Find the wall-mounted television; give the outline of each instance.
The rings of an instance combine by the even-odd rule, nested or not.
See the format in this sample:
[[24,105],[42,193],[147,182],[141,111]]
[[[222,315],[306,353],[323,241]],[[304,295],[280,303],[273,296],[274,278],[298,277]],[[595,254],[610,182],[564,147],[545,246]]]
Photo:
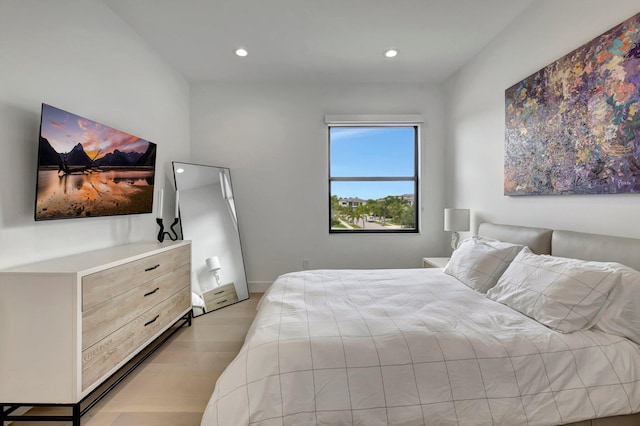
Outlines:
[[42,104],[38,154],[36,199],[35,204],[35,221],[46,220],[151,213],[153,208],[154,180],[155,176],[156,144],[126,133],[46,104]]

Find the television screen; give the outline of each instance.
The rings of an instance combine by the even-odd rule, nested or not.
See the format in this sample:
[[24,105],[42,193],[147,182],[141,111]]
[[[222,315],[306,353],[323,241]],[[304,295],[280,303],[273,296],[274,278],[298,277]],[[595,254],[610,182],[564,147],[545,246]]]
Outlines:
[[35,220],[42,220],[135,214],[151,213],[153,208],[156,144],[43,103],[42,109],[39,141]]

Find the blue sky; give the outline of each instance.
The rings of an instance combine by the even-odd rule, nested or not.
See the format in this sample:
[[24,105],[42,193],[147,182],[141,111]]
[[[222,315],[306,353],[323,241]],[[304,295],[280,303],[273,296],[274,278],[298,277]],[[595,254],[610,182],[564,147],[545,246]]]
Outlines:
[[[414,175],[414,127],[331,127],[330,132],[330,176],[335,177],[366,177],[375,176],[410,177]],[[364,199],[375,199],[384,197],[388,195],[400,195],[414,192],[414,182],[404,181],[402,182],[332,182],[331,194],[339,197],[358,197]]]

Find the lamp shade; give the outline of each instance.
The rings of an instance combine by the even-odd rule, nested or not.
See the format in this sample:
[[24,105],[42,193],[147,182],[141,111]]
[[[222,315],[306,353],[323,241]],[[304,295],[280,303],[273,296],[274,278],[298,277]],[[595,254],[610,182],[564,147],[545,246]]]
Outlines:
[[216,271],[221,269],[221,266],[219,258],[217,256],[213,256],[205,259],[206,264],[209,271]]
[[470,228],[470,209],[456,209],[446,208],[444,211],[444,231],[468,231]]

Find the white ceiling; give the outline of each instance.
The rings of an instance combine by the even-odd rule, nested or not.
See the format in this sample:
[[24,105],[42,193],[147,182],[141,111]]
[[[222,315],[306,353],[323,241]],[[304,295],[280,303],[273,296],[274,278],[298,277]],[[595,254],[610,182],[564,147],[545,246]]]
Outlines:
[[[476,54],[534,0],[102,0],[118,15],[132,27],[165,59],[191,81],[278,82],[442,82]],[[383,51],[391,46],[400,50],[399,56],[392,60],[383,57]],[[233,52],[240,45],[249,51],[248,57],[239,58]]]

